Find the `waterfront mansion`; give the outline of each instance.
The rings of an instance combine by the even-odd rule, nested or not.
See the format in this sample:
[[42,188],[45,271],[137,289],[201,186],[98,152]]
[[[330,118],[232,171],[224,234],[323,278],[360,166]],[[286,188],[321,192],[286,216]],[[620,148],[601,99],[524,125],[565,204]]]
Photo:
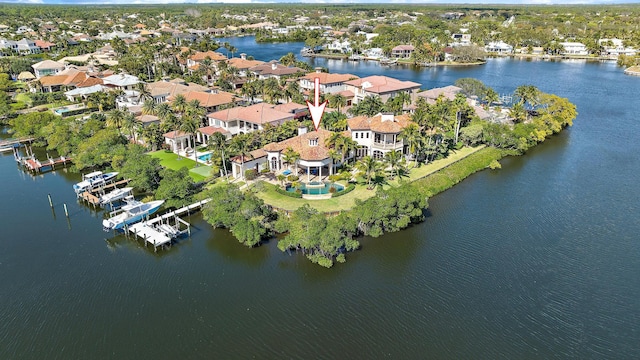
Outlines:
[[[298,136],[280,142],[268,144],[262,148],[251,152],[249,156],[242,158],[238,156],[232,159],[232,173],[234,178],[242,177],[246,170],[253,169],[259,172],[265,169],[278,173],[286,169],[297,169],[308,178],[317,175],[321,179],[334,173],[334,167],[340,165],[339,161],[331,157],[326,141],[333,133],[323,129],[307,132],[305,128],[299,128]],[[343,133],[358,144],[356,151],[349,154],[346,158],[360,158],[366,156],[371,156],[379,159],[384,157],[385,153],[392,151],[399,151],[406,155],[407,147],[399,136],[401,132],[410,122],[410,116],[406,114],[398,116],[391,114],[379,114],[372,117],[360,116],[348,120],[348,130]],[[300,156],[295,164],[287,163],[286,151],[291,149]]]

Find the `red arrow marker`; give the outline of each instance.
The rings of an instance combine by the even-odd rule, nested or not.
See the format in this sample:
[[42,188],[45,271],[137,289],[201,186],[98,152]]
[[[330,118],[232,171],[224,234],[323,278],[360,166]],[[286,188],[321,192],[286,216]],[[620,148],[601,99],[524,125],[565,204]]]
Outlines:
[[328,102],[326,101],[319,105],[320,79],[316,77],[315,80],[314,99],[315,103],[313,104],[307,100],[307,103],[313,122],[316,131],[318,130],[325,108]]

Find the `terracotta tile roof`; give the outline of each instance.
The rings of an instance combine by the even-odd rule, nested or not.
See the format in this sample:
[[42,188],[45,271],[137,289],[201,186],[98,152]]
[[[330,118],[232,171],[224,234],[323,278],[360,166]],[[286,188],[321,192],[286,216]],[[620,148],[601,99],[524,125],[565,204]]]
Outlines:
[[239,58],[232,58],[227,61],[228,64],[240,70],[244,70],[257,66],[264,64],[264,62],[263,61],[255,60],[250,60]]
[[75,85],[79,88],[88,87],[96,85],[102,85],[103,83],[102,79],[94,77],[87,77],[82,83]]
[[[290,147],[295,151],[300,154],[300,159],[308,161],[317,161],[327,159],[329,156],[329,150],[325,145],[325,140],[334,133],[321,128],[316,131],[309,132],[280,142],[267,144],[263,149],[268,152],[282,152]],[[311,146],[308,141],[317,139],[317,145]]]
[[369,130],[381,133],[398,133],[410,123],[410,115],[406,114],[398,116],[393,116],[393,120],[383,120],[383,118],[387,118],[387,115],[377,114],[379,115],[369,118],[365,116],[359,116],[347,120],[348,126],[350,130]]
[[294,74],[298,72],[305,71],[297,67],[287,67],[281,64],[277,63],[274,59],[273,61],[256,66],[249,69],[251,71],[261,75],[274,75],[278,76]]
[[305,75],[300,79],[306,79],[313,82],[315,78],[319,78],[321,84],[325,84],[342,83],[351,80],[358,79],[359,77],[355,75],[349,74],[344,74],[317,72],[313,72]]
[[209,51],[205,52],[197,52],[193,55],[188,58],[193,61],[199,62],[203,60],[208,57],[213,61],[220,61],[225,60],[228,58],[227,57],[220,53],[213,51]]
[[148,123],[155,122],[159,121],[159,117],[154,115],[151,115],[145,114],[136,117],[137,120],[143,123]]
[[226,130],[222,128],[218,127],[211,126],[208,126],[200,128],[199,127],[198,131],[203,134],[210,136],[214,134],[215,133],[221,133],[226,135],[231,133]]
[[[239,101],[234,94],[222,91],[218,91],[218,93],[211,93],[199,91],[190,91],[183,94],[187,101],[198,100],[202,107],[213,107],[225,104],[231,104]],[[169,101],[173,100],[173,97],[170,97]]]
[[380,94],[410,89],[419,88],[421,84],[409,81],[404,81],[384,76],[375,75],[345,82],[345,84],[360,88],[364,88],[367,92]]
[[66,75],[49,75],[51,76],[46,76],[39,79],[39,83],[40,82],[42,86],[51,86],[64,85],[64,81],[66,80],[68,76]]
[[35,45],[40,47],[41,48],[45,49],[48,48],[55,46],[57,44],[42,40],[34,40]]
[[190,83],[186,85],[179,83],[163,81],[157,81],[159,82],[149,83],[146,86],[153,97],[164,95],[170,97],[180,94],[184,94],[191,91],[207,91],[209,88],[196,84]]
[[455,95],[462,90],[460,87],[450,85],[445,87],[435,88],[420,92],[416,95],[427,99],[431,99],[436,100],[442,93],[447,99],[451,100],[455,99]]
[[338,93],[346,98],[352,98],[356,95],[351,91],[349,90],[345,90]]
[[394,51],[412,51],[416,48],[412,45],[398,45],[391,50]]
[[308,106],[306,105],[299,104],[294,102],[291,102],[287,103],[275,105],[273,108],[279,111],[286,112],[294,114],[299,113],[303,113],[308,114]]
[[[267,153],[262,149],[256,149],[258,150],[251,151],[248,156],[244,156],[244,162],[248,162],[249,161],[267,156]],[[232,162],[241,163],[243,159],[239,155],[232,158],[231,159]]]
[[164,134],[164,137],[167,138],[173,139],[174,138],[185,137],[190,136],[189,134],[183,131],[179,130],[177,131],[171,131],[167,133]]
[[64,85],[75,85],[79,84],[83,82],[87,79],[87,77],[86,73],[79,71],[76,70],[75,73],[72,73],[67,75],[67,79],[64,81]]
[[293,114],[275,110],[272,105],[264,103],[260,103],[245,107],[236,107],[211,113],[206,116],[209,118],[220,120],[227,122],[234,120],[238,120],[250,122],[256,124],[263,124],[277,122],[283,122],[287,120],[293,119]]

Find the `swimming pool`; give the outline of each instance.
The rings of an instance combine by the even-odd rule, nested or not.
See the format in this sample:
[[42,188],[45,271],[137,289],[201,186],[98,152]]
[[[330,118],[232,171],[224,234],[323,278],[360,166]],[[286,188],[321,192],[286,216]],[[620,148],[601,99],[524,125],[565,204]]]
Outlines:
[[326,182],[324,184],[320,183],[315,183],[307,187],[303,182],[298,188],[289,186],[286,189],[286,191],[291,192],[296,192],[297,189],[300,189],[301,193],[307,195],[320,195],[327,194],[331,193],[331,188],[335,188],[335,192],[338,192],[344,190],[344,186],[336,183]]
[[199,154],[198,159],[204,162],[210,161],[212,158],[212,153],[205,153],[207,154],[200,155]]

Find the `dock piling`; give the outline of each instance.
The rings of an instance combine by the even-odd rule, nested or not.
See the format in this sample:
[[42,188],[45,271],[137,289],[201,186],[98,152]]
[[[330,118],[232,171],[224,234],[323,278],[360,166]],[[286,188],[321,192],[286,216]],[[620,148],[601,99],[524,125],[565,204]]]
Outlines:
[[66,217],[68,218],[69,216],[67,206],[65,202],[63,205]]
[[53,206],[52,199],[50,194],[46,195],[48,196],[48,200],[51,208],[53,208]]

